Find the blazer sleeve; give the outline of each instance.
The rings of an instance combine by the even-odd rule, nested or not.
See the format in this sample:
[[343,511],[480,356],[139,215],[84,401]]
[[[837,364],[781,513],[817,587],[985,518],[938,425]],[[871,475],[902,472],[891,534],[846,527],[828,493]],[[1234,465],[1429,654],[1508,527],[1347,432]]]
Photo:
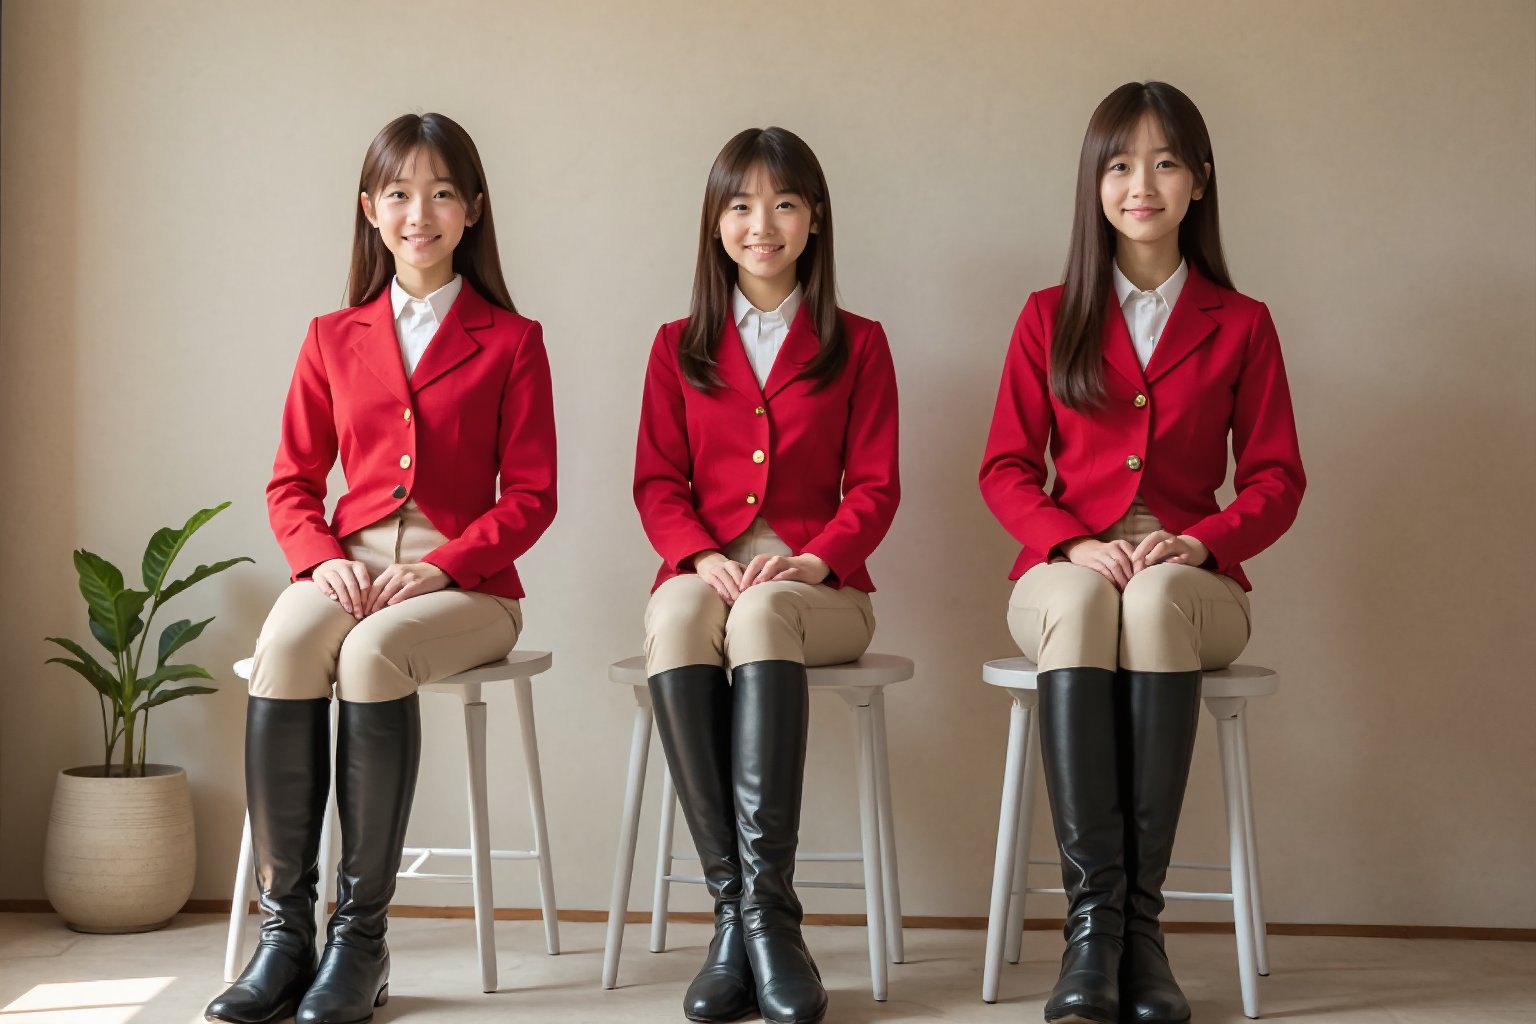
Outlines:
[[1306,485],[1290,394],[1276,330],[1267,307],[1260,305],[1235,389],[1232,425],[1235,499],[1226,508],[1199,521],[1183,531],[1206,545],[1217,568],[1245,561],[1274,543],[1294,523]]
[[327,492],[327,477],[337,458],[338,444],[330,386],[318,339],[318,320],[312,321],[302,346],[283,411],[280,438],[272,476],[266,490],[270,524],[289,565],[292,580],[304,579],[323,561],[346,556],[325,518],[324,500]]
[[647,367],[637,441],[633,495],[646,535],[672,572],[685,571],[684,564],[696,553],[721,547],[695,512],[692,487],[692,455],[687,426],[684,384],[677,369],[672,344],[663,329],[654,342]]
[[472,521],[459,536],[430,552],[424,560],[446,571],[460,588],[471,589],[488,577],[507,569],[533,545],[553,521],[556,513],[557,446],[550,371],[540,325],[533,321],[518,345],[502,394],[498,420],[499,472],[499,498],[493,506]]
[[1048,474],[1045,455],[1054,421],[1046,358],[1049,342],[1036,294],[1030,296],[1015,326],[1006,357],[979,478],[980,491],[991,512],[1016,540],[1042,557],[1063,542],[1092,532],[1073,515],[1057,505],[1044,490]]
[[801,548],[803,553],[813,553],[827,563],[833,576],[841,581],[864,564],[890,529],[900,498],[899,465],[898,397],[893,361],[883,328],[876,322],[857,358],[845,438],[841,504],[831,520]]

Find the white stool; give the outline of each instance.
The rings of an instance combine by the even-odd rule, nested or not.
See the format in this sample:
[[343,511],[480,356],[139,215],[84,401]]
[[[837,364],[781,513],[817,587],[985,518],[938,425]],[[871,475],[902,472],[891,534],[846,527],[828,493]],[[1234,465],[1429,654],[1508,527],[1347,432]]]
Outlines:
[[[1172,868],[1231,871],[1231,892],[1164,891],[1165,898],[1233,903],[1242,1003],[1246,1017],[1259,1017],[1257,976],[1269,974],[1265,919],[1262,906],[1244,711],[1247,698],[1273,694],[1279,685],[1276,671],[1256,666],[1237,665],[1203,674],[1202,699],[1217,723],[1228,824],[1230,860],[1228,865],[1173,863]],[[1009,963],[1019,962],[1026,894],[1063,894],[1064,889],[1027,887],[1028,865],[1059,864],[1053,860],[1029,860],[1029,847],[1035,785],[1038,723],[1034,714],[1038,699],[1035,664],[1023,657],[989,661],[983,668],[983,681],[1008,690],[1012,703],[983,975],[982,998],[996,1003],[1005,942]]]
[[[506,658],[420,687],[421,692],[453,693],[461,699],[465,716],[470,835],[470,848],[403,848],[402,858],[413,858],[397,877],[472,884],[483,992],[497,991],[497,980],[491,864],[493,860],[537,860],[539,868],[540,896],[548,953],[558,955],[559,947],[554,888],[532,702],[531,678],[550,669],[553,660],[550,652],[513,650]],[[507,851],[490,849],[486,746],[486,705],[480,697],[483,684],[513,682],[522,741],[535,844],[533,851]],[[234,890],[226,951],[225,978],[232,983],[243,968],[244,931],[254,882],[250,820],[246,815]],[[325,939],[327,895],[334,887],[334,872],[330,871],[335,792],[333,787],[327,804],[319,854],[321,873],[316,911],[319,942]],[[420,870],[432,856],[471,859],[471,875],[430,873]],[[248,680],[253,659],[244,659],[234,665],[235,674]],[[337,713],[335,700],[331,707],[333,739]]]
[[[883,696],[884,686],[913,678],[915,668],[909,659],[883,654],[867,654],[855,662],[807,669],[809,690],[836,692],[855,712],[859,744],[858,771],[861,835],[861,851],[844,853],[799,853],[797,862],[863,861],[864,882],[796,881],[796,888],[864,889],[866,895],[867,929],[874,1000],[885,1001],[887,993],[886,957],[899,964],[904,957]],[[631,686],[637,704],[604,956],[602,984],[605,989],[615,988],[629,898],[653,718],[644,660],[638,656],[610,665],[609,680]],[[650,949],[654,952],[664,952],[670,882],[704,883],[703,877],[671,874],[676,796],[669,773],[664,773]]]

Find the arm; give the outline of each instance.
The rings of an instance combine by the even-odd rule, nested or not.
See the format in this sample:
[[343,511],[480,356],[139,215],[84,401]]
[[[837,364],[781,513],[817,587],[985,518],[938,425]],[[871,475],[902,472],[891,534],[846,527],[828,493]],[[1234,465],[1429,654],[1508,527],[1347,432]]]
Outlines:
[[813,554],[826,563],[832,575],[841,580],[865,562],[888,532],[900,499],[898,428],[898,396],[893,362],[884,330],[876,323],[852,370],[857,374],[851,390],[849,415],[844,442],[844,461],[841,502],[835,515],[818,534],[805,543],[802,554]]
[[673,571],[685,571],[693,555],[721,546],[696,516],[691,485],[692,457],[687,429],[684,384],[678,373],[663,331],[657,336],[647,367],[637,441],[633,494],[643,527],[654,548]]
[[1091,534],[1090,530],[1051,499],[1044,490],[1047,473],[1045,453],[1054,422],[1045,353],[1050,340],[1042,320],[1037,297],[1032,295],[1017,321],[1010,342],[979,478],[980,490],[993,515],[1020,543],[1043,556],[1066,541]]
[[551,523],[556,513],[556,439],[550,371],[540,325],[534,322],[521,340],[502,393],[498,424],[499,466],[499,498],[493,506],[470,523],[460,536],[431,551],[424,560],[444,570],[458,586],[469,589],[508,567],[534,544]]
[[1254,556],[1278,539],[1295,519],[1306,484],[1288,384],[1275,328],[1267,308],[1261,306],[1250,338],[1235,393],[1232,426],[1232,446],[1236,463],[1234,475],[1235,499],[1226,508],[1193,524],[1185,532],[1209,549],[1213,567],[1232,565]]
[[330,387],[319,346],[317,321],[312,321],[300,352],[283,413],[279,445],[272,476],[266,490],[270,524],[288,562],[293,580],[305,578],[323,561],[347,557],[325,518],[326,479],[336,460],[338,445]]

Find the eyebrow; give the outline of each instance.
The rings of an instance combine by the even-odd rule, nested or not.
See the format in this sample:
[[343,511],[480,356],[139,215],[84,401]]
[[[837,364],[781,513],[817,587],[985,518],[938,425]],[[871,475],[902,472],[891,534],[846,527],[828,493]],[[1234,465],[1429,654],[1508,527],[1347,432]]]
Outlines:
[[[409,179],[402,177],[396,177],[387,182],[387,186],[392,186],[401,183],[409,183]],[[433,184],[440,184],[444,183],[453,184],[452,178],[443,177],[439,177],[431,180]]]
[[[781,196],[789,196],[800,197],[801,193],[788,189],[784,189],[770,194],[776,197]],[[756,198],[759,193],[740,191],[732,195],[731,199]]]

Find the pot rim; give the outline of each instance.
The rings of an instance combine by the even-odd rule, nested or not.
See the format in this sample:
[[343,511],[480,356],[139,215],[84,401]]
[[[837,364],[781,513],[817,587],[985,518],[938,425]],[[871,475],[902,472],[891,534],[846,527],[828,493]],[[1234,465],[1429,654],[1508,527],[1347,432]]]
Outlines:
[[[61,769],[60,774],[72,778],[124,782],[148,781],[154,779],[171,777],[185,773],[181,766],[159,763],[145,763],[143,775],[129,776],[121,774],[121,764],[107,766],[97,763]],[[105,767],[110,774],[104,773]]]

